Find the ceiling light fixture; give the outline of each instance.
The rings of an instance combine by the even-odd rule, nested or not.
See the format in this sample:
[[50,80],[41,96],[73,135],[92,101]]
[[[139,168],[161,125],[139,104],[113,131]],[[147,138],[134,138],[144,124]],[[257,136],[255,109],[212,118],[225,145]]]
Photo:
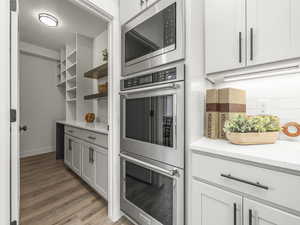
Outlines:
[[39,21],[49,27],[57,27],[58,25],[58,19],[55,17],[47,13],[40,13],[39,16]]

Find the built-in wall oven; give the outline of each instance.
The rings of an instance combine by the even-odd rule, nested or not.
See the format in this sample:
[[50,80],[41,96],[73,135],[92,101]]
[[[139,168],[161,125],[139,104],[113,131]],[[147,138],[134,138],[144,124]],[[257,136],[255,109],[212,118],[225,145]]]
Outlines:
[[138,225],[184,225],[184,171],[175,167],[161,163],[157,161],[128,153],[121,153],[121,205],[121,209],[124,213],[135,221]]
[[184,14],[184,0],[161,0],[148,8],[136,17],[125,24],[122,28],[122,69],[123,67],[122,75],[125,76],[130,75],[145,70],[173,62],[184,58],[185,52],[185,37]]
[[122,80],[121,85],[121,150],[148,158],[180,168],[184,168],[184,139],[185,99],[184,95],[185,91],[184,76],[184,63],[177,63],[171,64],[139,74],[137,76]]

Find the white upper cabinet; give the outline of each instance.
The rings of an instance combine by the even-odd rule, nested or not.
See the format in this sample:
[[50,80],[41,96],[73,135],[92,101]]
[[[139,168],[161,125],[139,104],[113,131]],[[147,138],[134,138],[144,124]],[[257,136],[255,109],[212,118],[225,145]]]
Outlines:
[[147,7],[147,3],[146,0],[120,0],[120,16],[121,24],[123,24],[132,18],[139,13],[139,12]]
[[[292,57],[292,44],[291,9],[291,2],[295,0],[247,0],[247,29],[248,37],[248,65],[255,65],[278,61],[290,58]],[[298,22],[299,26],[300,22]]]
[[300,217],[295,216],[290,214],[271,207],[261,204],[251,200],[245,199],[244,200],[244,225],[299,225],[300,223]]
[[205,0],[205,29],[206,61],[206,72],[210,73],[240,68],[245,66],[245,58],[246,54],[245,47],[246,43],[245,26],[245,0]]
[[212,73],[226,71],[250,66],[259,65],[300,57],[300,0],[229,0],[225,1],[219,0],[205,0],[205,31],[206,53],[206,73]]
[[192,180],[192,207],[191,205],[192,214],[191,225],[242,225],[242,197],[234,194],[214,187],[200,182],[196,180]]

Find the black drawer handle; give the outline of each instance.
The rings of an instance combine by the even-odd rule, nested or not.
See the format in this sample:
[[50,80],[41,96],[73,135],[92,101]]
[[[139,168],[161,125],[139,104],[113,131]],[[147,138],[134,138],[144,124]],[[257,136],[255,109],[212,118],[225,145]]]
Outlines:
[[88,136],[88,139],[95,140],[96,140],[96,137]]
[[239,178],[231,176],[231,174],[225,175],[227,174],[221,174],[221,178],[222,177],[233,180],[243,183],[254,186],[260,188],[267,190],[269,190],[269,187],[261,184],[258,182],[253,182],[249,181]]
[[252,216],[252,211],[253,210],[249,209],[249,225],[252,225],[252,220],[253,214]]
[[237,225],[237,204],[235,203],[233,204],[234,208],[234,225]]
[[73,131],[72,130],[68,130],[69,133],[73,133]]

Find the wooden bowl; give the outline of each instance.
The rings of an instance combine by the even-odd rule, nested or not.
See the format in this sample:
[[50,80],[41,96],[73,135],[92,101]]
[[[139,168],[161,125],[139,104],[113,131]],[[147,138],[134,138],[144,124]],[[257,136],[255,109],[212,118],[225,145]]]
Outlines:
[[277,141],[279,133],[280,132],[275,132],[255,133],[235,133],[227,132],[226,135],[227,138],[231,143],[239,145],[250,145],[269,144],[273,144]]

